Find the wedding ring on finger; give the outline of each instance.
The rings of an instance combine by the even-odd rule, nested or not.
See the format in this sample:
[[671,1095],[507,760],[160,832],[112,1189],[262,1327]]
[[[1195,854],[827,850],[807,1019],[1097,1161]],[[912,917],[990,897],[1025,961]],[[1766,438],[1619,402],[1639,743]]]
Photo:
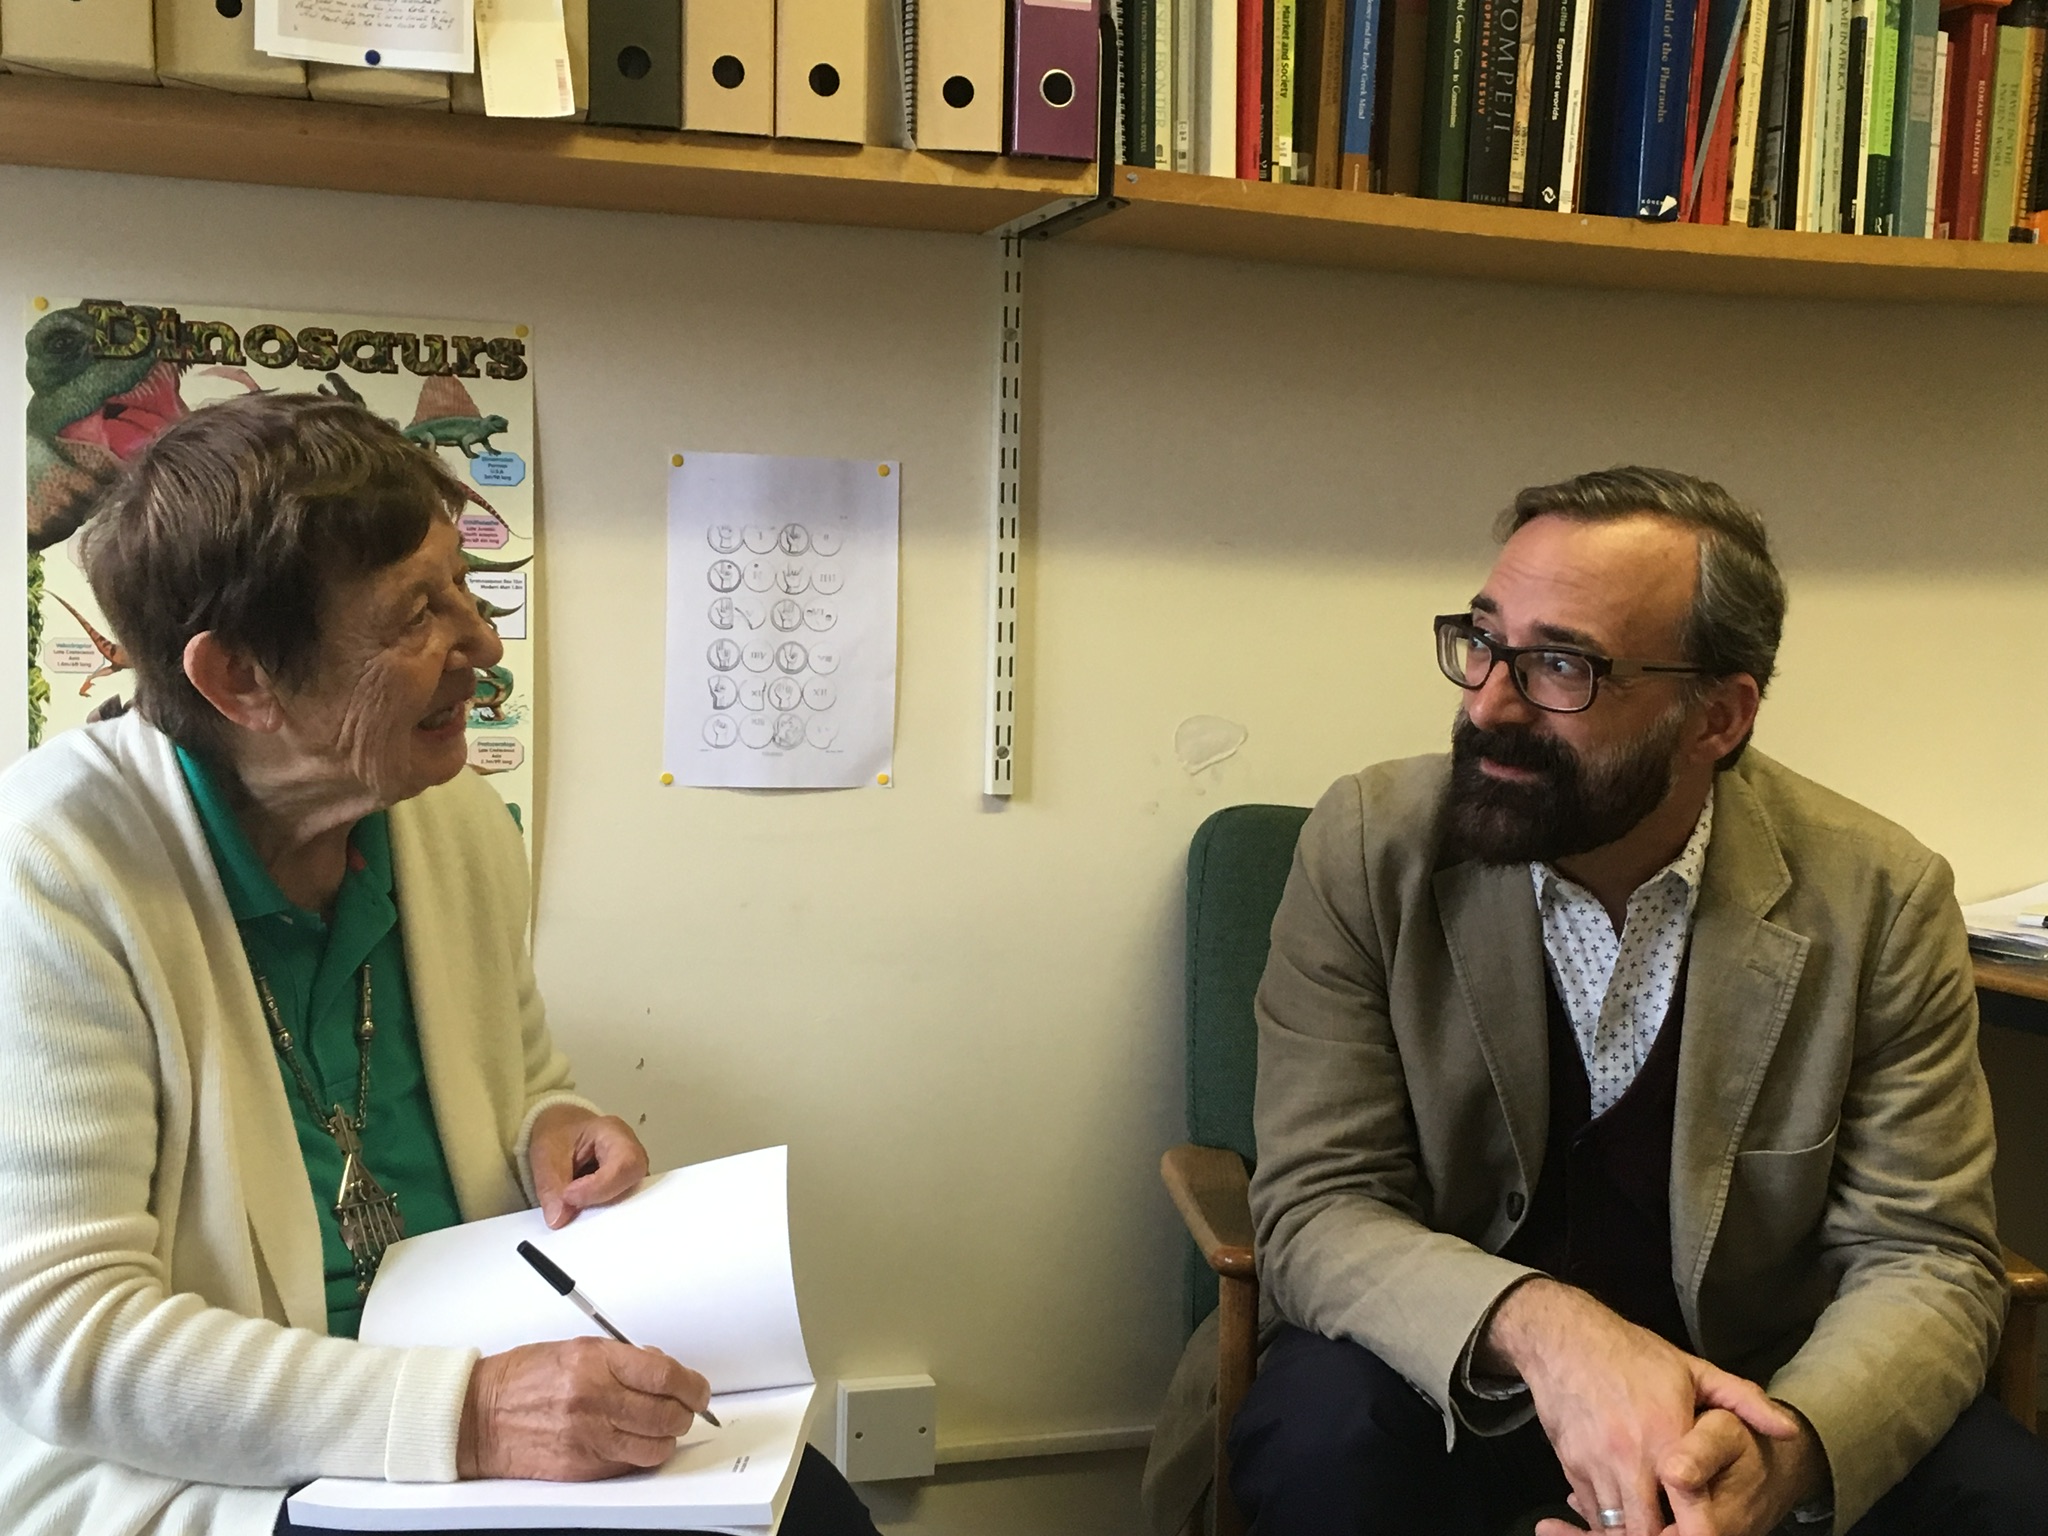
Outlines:
[[1603,1508],[1598,1511],[1598,1519],[1600,1527],[1607,1530],[1620,1529],[1626,1525],[1626,1512],[1620,1508]]

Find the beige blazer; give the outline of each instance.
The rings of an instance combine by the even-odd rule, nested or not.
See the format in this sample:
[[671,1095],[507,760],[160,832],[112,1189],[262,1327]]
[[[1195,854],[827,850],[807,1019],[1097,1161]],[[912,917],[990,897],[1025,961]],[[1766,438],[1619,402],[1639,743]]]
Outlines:
[[[328,1337],[315,1201],[241,943],[169,742],[138,716],[63,734],[0,776],[0,1293],[0,1529],[16,1536],[268,1536],[284,1487],[322,1474],[424,1480],[454,1477],[456,1427],[474,1351],[378,1348]],[[470,1220],[526,1204],[525,1139],[540,1108],[572,1097],[567,1063],[550,1042],[527,953],[528,884],[523,848],[499,797],[472,773],[391,810],[397,903],[431,1100],[458,1200]]]
[[[1892,824],[1752,751],[1718,780],[1715,824],[1693,923],[1671,1175],[1673,1279],[1698,1353],[1761,1382],[1811,1420],[1832,1465],[1838,1528],[1846,1529],[1934,1443],[1982,1388],[2005,1305],[1991,1196],[1992,1114],[1976,1051],[1976,1005],[1965,935],[1946,864]],[[1497,1256],[1541,1171],[1548,1112],[1544,953],[1528,869],[1441,861],[1439,827],[1449,761],[1439,756],[1380,765],[1335,784],[1303,828],[1258,998],[1257,1167],[1250,1194],[1268,1316],[1371,1348],[1443,1409],[1447,1438],[1461,1430],[1450,1386],[1465,1346],[1504,1290],[1527,1271]]]

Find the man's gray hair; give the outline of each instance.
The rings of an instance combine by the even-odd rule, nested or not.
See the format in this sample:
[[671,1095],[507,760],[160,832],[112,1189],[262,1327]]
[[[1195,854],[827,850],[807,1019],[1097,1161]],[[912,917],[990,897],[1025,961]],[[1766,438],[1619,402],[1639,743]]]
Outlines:
[[1764,521],[1717,484],[1671,470],[1630,466],[1583,474],[1560,483],[1524,489],[1500,518],[1496,530],[1502,542],[1533,519],[1549,514],[1592,523],[1648,514],[1693,529],[1699,542],[1696,592],[1679,634],[1684,660],[1716,678],[1748,673],[1763,693],[1772,679],[1788,601],[1785,584],[1771,556]]

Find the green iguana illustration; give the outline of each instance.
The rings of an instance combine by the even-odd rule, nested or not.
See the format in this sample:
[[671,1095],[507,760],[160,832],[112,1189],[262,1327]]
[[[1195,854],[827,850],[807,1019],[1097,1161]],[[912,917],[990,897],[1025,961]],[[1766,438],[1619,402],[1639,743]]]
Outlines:
[[425,380],[412,423],[402,429],[407,438],[426,447],[451,447],[460,449],[466,458],[473,459],[484,453],[500,452],[490,438],[509,429],[508,419],[498,414],[482,415],[461,381],[452,377],[438,377]]

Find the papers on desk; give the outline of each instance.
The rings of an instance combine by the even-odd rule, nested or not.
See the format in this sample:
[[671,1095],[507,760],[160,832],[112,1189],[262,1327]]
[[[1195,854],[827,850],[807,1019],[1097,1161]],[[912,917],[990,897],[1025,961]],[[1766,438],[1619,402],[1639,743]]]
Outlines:
[[322,1478],[290,1497],[290,1517],[299,1525],[341,1530],[586,1529],[716,1530],[764,1536],[776,1528],[803,1445],[814,1388],[795,1300],[787,1231],[786,1148],[774,1148],[661,1174],[619,1205],[584,1212],[565,1228],[551,1232],[537,1210],[471,1223],[403,1241],[389,1249],[365,1305],[360,1338],[373,1344],[470,1346],[491,1354],[523,1344],[603,1335],[600,1329],[540,1278],[516,1252],[520,1240],[530,1241],[577,1281],[578,1288],[635,1343],[657,1347],[708,1377],[723,1430],[697,1422],[667,1465],[649,1473],[577,1484],[506,1480],[427,1485]]
[[2041,913],[2048,910],[2048,882],[1997,898],[1963,907],[1971,950],[1991,957],[2028,960],[2048,960],[2048,926],[2043,926]]

